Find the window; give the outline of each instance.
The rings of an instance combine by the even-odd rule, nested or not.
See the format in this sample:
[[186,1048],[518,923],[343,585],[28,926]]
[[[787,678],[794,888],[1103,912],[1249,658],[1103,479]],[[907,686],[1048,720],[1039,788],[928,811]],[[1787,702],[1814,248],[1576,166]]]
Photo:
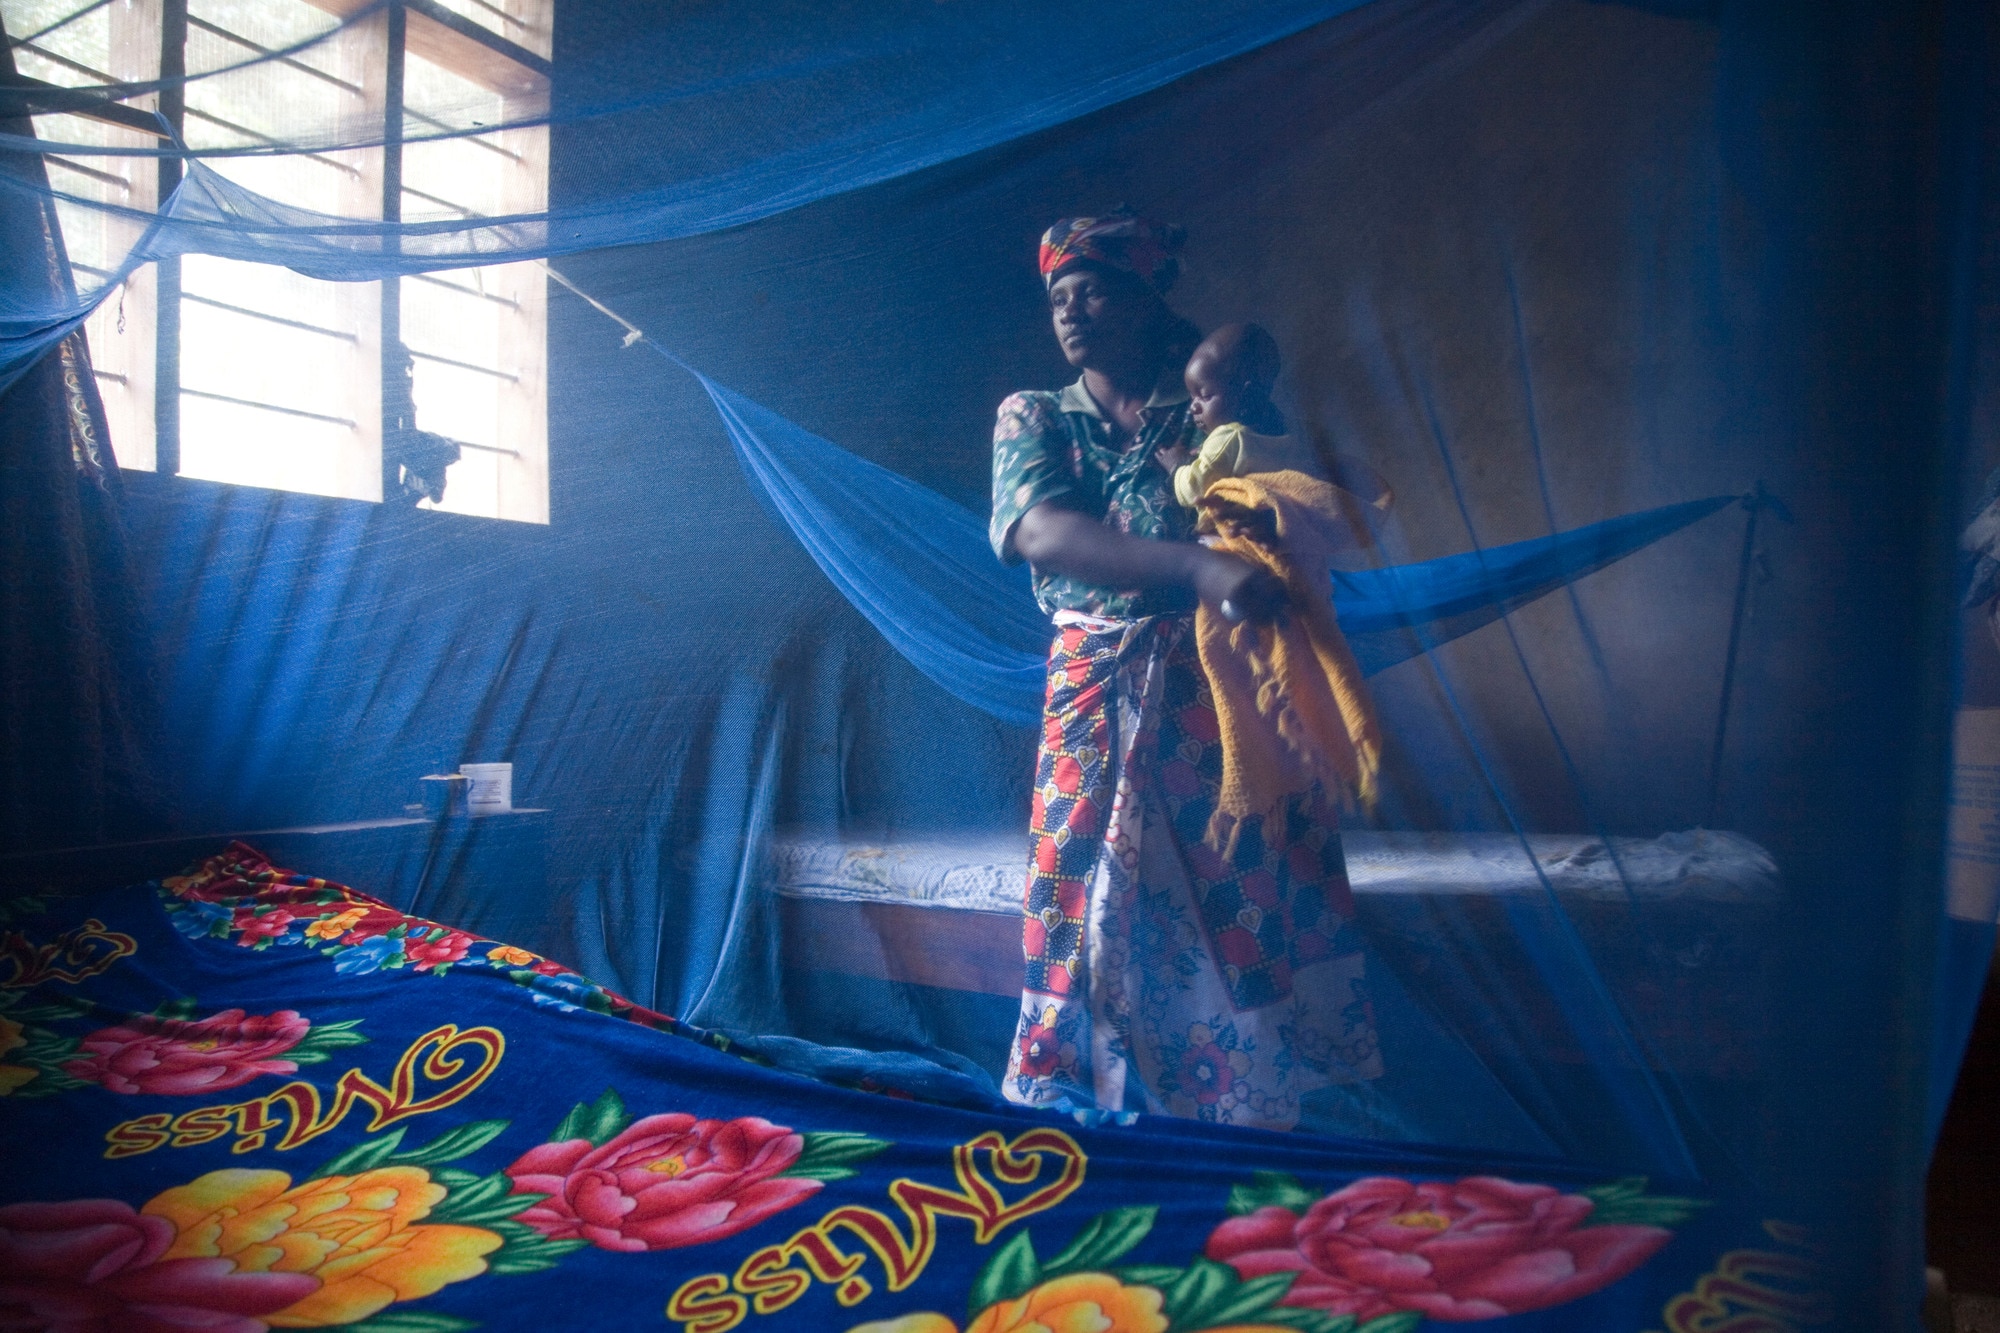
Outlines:
[[[317,281],[280,267],[192,255],[135,273],[92,319],[87,330],[121,467],[363,500],[409,502],[443,476],[442,494],[415,501],[425,508],[531,522],[547,522],[545,271],[535,262],[452,270],[367,284]],[[547,103],[551,0],[408,0],[340,27],[343,18],[366,10],[366,0],[0,0],[21,74],[54,86],[142,80],[186,70],[185,94],[133,98],[131,117],[36,116],[41,137],[79,143],[152,143],[145,131],[156,104],[194,149],[382,139],[384,147],[207,159],[220,175],[283,203],[348,217],[411,221],[539,211],[546,203],[547,128],[540,126],[444,139],[429,136],[537,115]],[[150,208],[177,175],[147,158],[49,158],[52,184],[71,194]],[[130,243],[121,223],[82,206],[58,204],[72,263],[86,276],[105,273]],[[459,454],[448,466],[414,429],[448,439]],[[289,57],[257,59],[315,38],[325,38]]]
[[[8,35],[19,40],[12,52],[18,74],[47,84],[78,86],[156,78],[161,47],[159,12],[119,1],[64,22],[78,7],[77,0],[5,0],[0,11]],[[117,457],[122,466],[150,470],[156,465],[155,437],[157,276],[149,266],[136,272],[89,320],[86,331]],[[151,158],[50,154],[44,158],[51,186],[61,193],[147,212],[156,208],[158,173]],[[111,270],[138,239],[139,228],[98,210],[58,201],[57,210],[68,255],[81,287],[112,276]],[[37,135],[64,143],[149,149],[155,145],[150,98],[135,101],[125,124],[67,114],[34,117]]]

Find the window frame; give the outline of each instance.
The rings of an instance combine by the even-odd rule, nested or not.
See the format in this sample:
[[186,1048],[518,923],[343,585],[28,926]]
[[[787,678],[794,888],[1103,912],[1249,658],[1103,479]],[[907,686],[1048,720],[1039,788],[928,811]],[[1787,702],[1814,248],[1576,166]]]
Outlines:
[[[403,216],[405,135],[408,121],[428,119],[405,104],[406,61],[413,55],[503,98],[504,120],[532,119],[546,112],[553,72],[550,58],[554,0],[462,0],[519,29],[535,50],[432,0],[395,0],[355,22],[372,0],[295,0],[346,24],[342,39],[371,43],[381,67],[365,80],[366,112],[382,116],[383,144],[370,174],[379,180],[379,217],[397,223]],[[170,256],[133,273],[123,294],[120,318],[151,334],[152,354],[117,370],[100,368],[97,376],[132,392],[136,401],[114,417],[114,449],[121,426],[130,442],[120,468],[178,476],[182,471],[182,394],[214,398],[217,394],[185,388],[181,368],[183,303],[218,304],[184,291],[181,259]],[[500,519],[548,523],[546,277],[540,265],[524,272],[508,285],[503,303],[513,307],[525,327],[504,344],[513,354],[501,393],[518,400],[499,413],[504,437],[495,444],[460,442],[464,448],[514,456],[524,475],[511,504],[496,496]],[[373,453],[381,488],[363,499],[379,500],[399,490],[398,463],[381,449],[393,407],[384,387],[401,374],[402,278],[390,277],[366,285],[375,288],[374,318],[362,317],[378,368],[358,417],[365,425],[361,450]],[[191,26],[252,50],[261,49],[247,37],[190,15],[188,0],[156,0],[138,7],[157,32],[159,92],[154,97],[160,117],[182,135],[190,115],[183,86]],[[159,119],[141,107],[116,104],[29,76],[14,80],[26,115],[76,114],[159,141]],[[496,132],[517,137],[527,188],[508,187],[508,212],[536,212],[545,207],[548,182],[547,128]],[[183,176],[179,160],[162,157],[154,181],[135,164],[129,175],[132,200],[150,207],[170,195]],[[31,47],[35,54],[112,83],[121,79]],[[279,405],[241,399],[225,401],[276,413],[297,412]],[[262,311],[237,309],[236,314],[283,323],[292,322]],[[416,359],[466,364],[412,347]],[[451,278],[424,274],[410,280],[455,285]],[[150,469],[141,442],[152,442]],[[141,402],[149,378],[151,402]]]

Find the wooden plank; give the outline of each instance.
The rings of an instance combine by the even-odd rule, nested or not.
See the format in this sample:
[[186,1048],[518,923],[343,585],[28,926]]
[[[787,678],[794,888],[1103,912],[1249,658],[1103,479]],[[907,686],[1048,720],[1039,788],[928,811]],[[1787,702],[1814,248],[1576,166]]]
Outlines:
[[553,65],[535,53],[430,0],[405,0],[408,11],[408,50],[502,96],[525,100],[546,99]]
[[14,119],[37,115],[69,114],[141,132],[156,138],[162,137],[158,121],[149,112],[110,101],[101,94],[81,89],[66,88],[24,75],[0,76],[0,119]]
[[780,909],[784,963],[790,969],[825,971],[1007,997],[1018,997],[1024,976],[1020,920],[1016,915],[868,902],[852,902],[784,897]]
[[[547,98],[552,67],[547,59],[429,0],[404,0],[407,21],[406,50],[470,81],[507,97],[535,104]],[[344,20],[366,9],[371,0],[306,0],[315,7]]]

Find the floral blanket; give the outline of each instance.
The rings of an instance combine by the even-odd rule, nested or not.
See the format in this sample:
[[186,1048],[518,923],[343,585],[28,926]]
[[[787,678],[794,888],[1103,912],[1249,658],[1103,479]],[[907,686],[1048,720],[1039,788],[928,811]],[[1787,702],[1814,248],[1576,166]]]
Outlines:
[[1806,1235],[1699,1188],[1437,1151],[1314,1140],[1168,1120],[1097,1126],[1025,1108],[960,1109],[821,1084],[763,1066],[528,952],[415,918],[347,888],[277,869],[239,844],[184,877],[80,897],[16,897],[0,906],[0,1129],[10,1147],[0,1190],[0,1328],[74,1333],[240,1333],[333,1327],[377,1333],[502,1329],[832,1330],[849,1333],[1406,1333],[1428,1323],[1495,1321],[1496,1330],[1801,1329],[1826,1317]]

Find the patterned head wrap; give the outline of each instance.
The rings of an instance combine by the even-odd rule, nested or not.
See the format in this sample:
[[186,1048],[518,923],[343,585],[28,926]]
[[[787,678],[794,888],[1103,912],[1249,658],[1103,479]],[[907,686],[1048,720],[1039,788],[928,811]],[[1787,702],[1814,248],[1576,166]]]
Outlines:
[[1069,218],[1058,221],[1042,236],[1038,265],[1046,285],[1052,285],[1063,270],[1074,263],[1086,261],[1139,276],[1157,292],[1166,293],[1180,273],[1179,252],[1185,240],[1184,228],[1159,224],[1140,217],[1127,207],[1104,216]]

